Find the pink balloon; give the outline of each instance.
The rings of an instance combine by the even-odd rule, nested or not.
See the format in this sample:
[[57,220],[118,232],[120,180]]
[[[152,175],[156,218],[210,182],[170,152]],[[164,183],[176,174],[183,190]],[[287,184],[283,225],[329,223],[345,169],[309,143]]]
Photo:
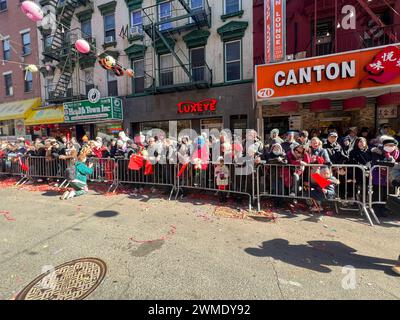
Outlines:
[[84,39],[80,39],[75,42],[75,48],[81,53],[85,54],[89,52],[90,52],[90,47],[89,43],[85,40]]
[[24,1],[21,5],[21,9],[24,14],[31,20],[35,22],[40,21],[43,19],[44,15],[42,10],[41,7],[32,1]]

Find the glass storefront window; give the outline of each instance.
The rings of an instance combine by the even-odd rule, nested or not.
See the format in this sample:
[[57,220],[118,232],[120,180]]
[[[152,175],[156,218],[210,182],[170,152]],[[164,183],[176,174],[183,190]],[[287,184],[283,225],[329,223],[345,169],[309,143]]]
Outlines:
[[96,138],[98,136],[106,137],[105,136],[109,137],[109,139],[116,137],[118,137],[119,132],[123,131],[123,127],[121,123],[104,123],[100,124],[96,124],[95,131]]
[[0,121],[0,136],[14,136],[15,134],[15,124],[14,120],[6,120],[4,121]]
[[141,123],[140,127],[140,131],[145,135],[151,135],[157,134],[157,130],[154,129],[160,129],[164,132],[167,137],[169,136],[170,122],[172,127],[176,126],[177,128],[177,133],[178,133],[185,129],[191,129],[191,120],[181,120],[177,121],[161,121],[149,122]]

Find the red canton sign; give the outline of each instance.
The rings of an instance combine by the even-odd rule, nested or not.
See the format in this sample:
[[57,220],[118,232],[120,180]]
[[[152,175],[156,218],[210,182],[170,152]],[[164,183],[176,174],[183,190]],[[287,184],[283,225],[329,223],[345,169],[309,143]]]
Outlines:
[[196,103],[197,102],[186,101],[188,102],[180,102],[178,105],[178,113],[198,113],[207,112],[212,111],[210,112],[216,111],[216,107],[217,101],[216,99],[207,99]]

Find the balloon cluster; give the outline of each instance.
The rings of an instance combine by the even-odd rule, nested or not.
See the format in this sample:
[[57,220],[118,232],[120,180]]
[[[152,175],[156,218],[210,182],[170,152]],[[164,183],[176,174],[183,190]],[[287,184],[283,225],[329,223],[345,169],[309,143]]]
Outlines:
[[[134,77],[134,72],[132,69],[124,67],[120,64],[111,56],[107,56],[99,59],[99,63],[101,67],[107,70],[112,70],[116,76],[122,76],[125,74],[129,77]],[[21,9],[24,14],[31,20],[35,22],[41,21],[44,17],[44,13],[39,5],[32,1],[23,1],[21,5]],[[78,39],[75,43],[75,47],[77,51],[83,54],[88,54],[91,50],[91,46],[86,40],[82,39]],[[25,69],[30,72],[37,72],[38,68],[34,65],[28,65]]]

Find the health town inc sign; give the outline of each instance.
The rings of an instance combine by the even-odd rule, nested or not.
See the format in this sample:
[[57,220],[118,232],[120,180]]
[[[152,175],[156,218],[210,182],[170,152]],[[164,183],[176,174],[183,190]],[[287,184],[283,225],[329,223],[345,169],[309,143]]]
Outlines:
[[400,88],[400,50],[397,44],[384,47],[348,52],[320,57],[262,65],[256,67],[256,92],[258,101],[272,101],[316,95],[320,96],[331,93],[353,92],[361,94],[374,88]]
[[114,121],[123,120],[123,111],[122,100],[118,98],[112,97],[108,97],[99,99],[96,103],[93,103],[88,100],[78,101],[74,102],[64,103],[64,115],[65,123],[91,122],[106,121]]

